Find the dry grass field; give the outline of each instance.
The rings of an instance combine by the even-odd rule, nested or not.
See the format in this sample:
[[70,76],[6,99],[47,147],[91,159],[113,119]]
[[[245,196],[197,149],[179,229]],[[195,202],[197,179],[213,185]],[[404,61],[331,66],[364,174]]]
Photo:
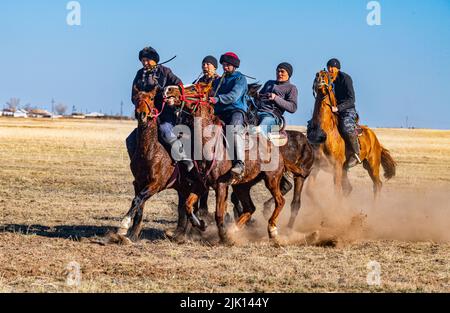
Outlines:
[[[276,248],[268,239],[265,220],[261,212],[263,202],[269,194],[260,184],[251,192],[257,206],[254,225],[243,232],[235,246],[227,247],[219,245],[215,228],[212,224],[200,240],[197,235],[184,244],[173,243],[165,237],[165,231],[176,227],[176,192],[166,191],[152,198],[146,205],[144,231],[138,244],[124,246],[95,244],[95,239],[114,229],[128,209],[133,195],[132,178],[124,142],[135,123],[118,121],[24,120],[2,118],[0,122],[0,292],[343,292],[450,292],[450,131],[391,129],[375,129],[382,144],[391,151],[398,164],[397,176],[385,183],[380,202],[373,204],[371,180],[360,166],[352,170],[349,175],[355,192],[339,206],[333,197],[332,178],[327,174],[319,174],[320,185],[311,190],[321,202],[315,205],[305,192],[302,207],[293,233],[288,233],[285,226],[289,215],[289,204],[285,206],[279,226],[286,244]],[[317,230],[333,239],[333,244],[326,246],[305,246],[301,232]],[[77,286],[67,286],[68,264],[74,261],[81,266],[81,283]],[[371,270],[367,265],[371,260],[380,263],[381,285],[369,285],[366,280]],[[210,209],[214,200],[210,196]]]

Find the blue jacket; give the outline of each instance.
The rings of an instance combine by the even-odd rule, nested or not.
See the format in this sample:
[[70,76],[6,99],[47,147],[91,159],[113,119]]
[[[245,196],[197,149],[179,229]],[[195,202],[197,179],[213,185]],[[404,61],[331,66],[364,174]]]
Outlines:
[[[215,106],[215,114],[219,116],[227,115],[233,111],[237,110],[241,110],[247,113],[247,105],[246,100],[248,88],[246,79],[244,75],[237,71],[225,77],[217,92],[216,97],[217,102]],[[220,82],[220,77],[213,82],[213,91],[215,92]]]

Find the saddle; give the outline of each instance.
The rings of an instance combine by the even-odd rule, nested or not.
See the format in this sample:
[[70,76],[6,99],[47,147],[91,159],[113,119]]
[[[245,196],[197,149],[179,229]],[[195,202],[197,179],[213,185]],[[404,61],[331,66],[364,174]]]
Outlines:
[[[284,129],[279,132],[269,132],[268,135],[268,141],[269,141],[276,147],[280,147],[285,146],[288,142],[288,137],[287,133]],[[259,126],[249,125],[249,132],[252,134],[261,134],[262,132],[261,127]]]

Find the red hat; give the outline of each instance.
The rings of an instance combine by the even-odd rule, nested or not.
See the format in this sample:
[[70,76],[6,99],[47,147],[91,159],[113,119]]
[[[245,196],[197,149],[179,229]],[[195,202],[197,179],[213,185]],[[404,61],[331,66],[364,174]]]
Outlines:
[[236,67],[237,69],[240,65],[240,60],[236,54],[232,52],[228,52],[224,54],[223,54],[220,59],[220,64],[223,64],[223,62],[226,62]]

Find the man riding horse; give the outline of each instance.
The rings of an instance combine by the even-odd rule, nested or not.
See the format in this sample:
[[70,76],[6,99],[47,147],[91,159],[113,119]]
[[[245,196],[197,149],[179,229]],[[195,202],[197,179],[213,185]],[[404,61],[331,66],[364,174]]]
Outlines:
[[[171,153],[172,157],[175,161],[180,161],[185,165],[188,172],[192,170],[194,166],[193,162],[186,154],[182,144],[173,130],[176,124],[176,119],[175,108],[169,104],[164,106],[163,91],[166,86],[183,84],[181,80],[168,67],[158,64],[160,59],[159,55],[155,49],[151,47],[147,47],[139,52],[139,59],[144,67],[138,71],[134,79],[132,89],[132,101],[135,105],[137,94],[141,91],[147,92],[157,88],[157,93],[155,97],[155,104],[160,113],[159,118],[159,130],[161,139]],[[130,158],[135,152],[137,144],[137,129],[135,129],[126,140],[127,147]]]
[[281,127],[284,123],[284,119],[283,115],[285,111],[293,114],[297,111],[298,89],[290,82],[293,72],[293,66],[286,62],[283,62],[277,66],[276,73],[276,80],[270,80],[266,82],[259,94],[260,100],[257,114],[262,133],[268,138],[268,134],[272,131],[272,126],[277,126]]
[[352,78],[347,74],[341,71],[341,65],[338,59],[333,58],[327,62],[327,68],[334,86],[334,91],[337,102],[337,107],[333,107],[332,111],[338,115],[340,131],[351,150],[351,156],[347,164],[347,168],[351,168],[362,162],[360,158],[360,147],[357,132],[356,133],[358,116],[355,107],[355,95]]
[[247,109],[246,96],[248,88],[246,79],[243,74],[236,70],[240,65],[240,60],[236,54],[232,52],[227,52],[221,56],[220,63],[223,67],[224,73],[221,79],[216,79],[213,83],[213,89],[214,95],[210,98],[210,102],[215,105],[215,114],[227,125],[233,126],[233,136],[232,141],[234,145],[234,155],[229,155],[233,160],[233,165],[230,173],[235,177],[241,177],[245,171],[245,162],[244,121]]

